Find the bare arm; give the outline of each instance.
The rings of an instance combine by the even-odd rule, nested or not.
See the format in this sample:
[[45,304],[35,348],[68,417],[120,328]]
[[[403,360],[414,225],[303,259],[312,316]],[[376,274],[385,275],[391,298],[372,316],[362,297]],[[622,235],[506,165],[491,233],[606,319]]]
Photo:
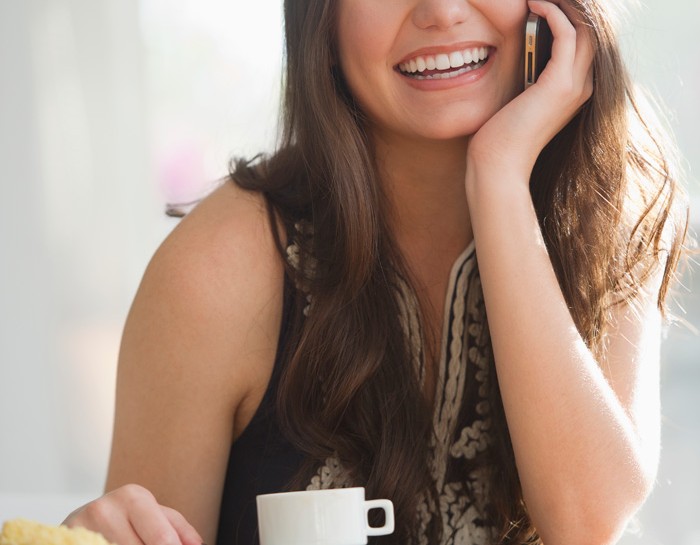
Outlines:
[[654,303],[660,279],[651,279],[636,314],[629,306],[619,305],[604,360],[597,362],[577,331],[548,256],[529,193],[529,176],[539,152],[591,95],[593,47],[585,25],[577,24],[564,2],[530,2],[531,10],[547,18],[555,38],[552,59],[538,82],[499,111],[472,138],[468,151],[466,189],[500,386],[524,497],[535,526],[546,545],[606,544],[615,542],[627,521],[645,499],[654,480],[659,449],[659,386],[658,382],[660,318]]
[[[156,504],[173,509],[197,530],[206,543],[215,543],[222,490],[231,442],[247,424],[267,385],[274,361],[281,316],[283,270],[271,235],[262,198],[226,184],[198,206],[174,231],[157,252],[147,270],[127,320],[120,353],[113,443],[106,492],[115,491],[82,514],[75,514],[70,522],[98,529],[121,545],[153,542],[148,537],[164,534],[175,540],[157,509],[173,514]],[[139,531],[139,519],[159,519],[163,525]]]
[[658,381],[660,322],[652,287],[641,303],[641,313],[622,305],[617,308],[617,319],[604,362],[595,360],[578,333],[556,279],[542,239],[529,195],[510,191],[507,197],[492,190],[474,199],[472,219],[499,383],[524,495],[532,520],[546,544],[613,543],[626,522],[647,496],[655,477],[659,446],[659,410]]

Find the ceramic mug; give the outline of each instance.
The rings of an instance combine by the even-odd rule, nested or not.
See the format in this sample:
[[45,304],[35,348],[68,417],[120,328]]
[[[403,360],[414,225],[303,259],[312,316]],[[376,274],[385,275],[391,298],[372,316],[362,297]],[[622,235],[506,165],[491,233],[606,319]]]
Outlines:
[[[292,492],[261,495],[256,496],[260,545],[365,545],[369,536],[392,534],[394,530],[394,518],[393,505],[390,500],[382,499],[365,501],[364,487]],[[385,524],[380,527],[369,526],[368,513],[370,509],[383,509],[385,516]]]

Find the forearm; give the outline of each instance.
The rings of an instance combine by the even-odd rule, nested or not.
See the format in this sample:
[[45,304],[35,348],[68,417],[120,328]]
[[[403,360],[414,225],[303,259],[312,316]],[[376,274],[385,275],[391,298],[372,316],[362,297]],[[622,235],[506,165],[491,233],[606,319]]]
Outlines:
[[553,270],[530,198],[526,180],[496,178],[468,169],[467,192],[499,383],[526,503],[534,523],[546,543],[575,543],[585,528],[590,544],[599,530],[606,535],[622,524],[644,498],[648,489],[647,474],[641,462],[641,448],[632,422],[576,328]]

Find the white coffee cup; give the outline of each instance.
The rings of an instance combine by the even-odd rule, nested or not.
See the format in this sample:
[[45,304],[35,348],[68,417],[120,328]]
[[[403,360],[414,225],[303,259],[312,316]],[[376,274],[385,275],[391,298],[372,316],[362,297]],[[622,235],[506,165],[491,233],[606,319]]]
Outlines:
[[[257,503],[258,525],[261,545],[365,545],[369,536],[392,534],[394,530],[394,518],[393,505],[390,500],[382,499],[366,501],[364,487],[292,492],[261,495],[256,497]],[[380,508],[385,512],[385,524],[380,527],[373,527],[368,524],[368,510]]]

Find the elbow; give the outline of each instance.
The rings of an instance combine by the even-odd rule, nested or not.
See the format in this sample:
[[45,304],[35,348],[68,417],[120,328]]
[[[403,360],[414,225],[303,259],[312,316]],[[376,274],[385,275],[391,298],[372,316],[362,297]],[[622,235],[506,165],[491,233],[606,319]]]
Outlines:
[[[574,534],[569,536],[564,540],[553,541],[552,543],[560,543],[570,545],[613,545],[617,543],[625,531],[630,521],[636,513],[641,505],[641,503],[633,505],[627,505],[625,509],[617,512],[611,508],[606,512],[601,512],[591,516],[587,519],[587,523],[582,522],[578,525]],[[549,542],[543,541],[549,545]]]
[[568,502],[568,509],[561,509],[541,527],[537,526],[540,537],[545,545],[613,545],[618,542],[630,521],[639,510],[649,496],[655,481],[655,471],[654,474],[640,476],[623,486],[602,487],[596,491],[591,491],[578,497],[576,502]]
[[635,512],[625,515],[612,515],[595,519],[589,519],[587,524],[568,529],[565,536],[561,536],[550,540],[543,538],[543,542],[549,545],[563,544],[570,545],[614,545],[619,541],[627,526]]
[[565,517],[569,520],[558,525],[548,524],[543,527],[538,527],[538,533],[544,544],[549,545],[613,545],[618,542],[633,514],[624,515],[620,514],[602,514],[593,515],[589,513],[580,513],[575,517]]
[[625,529],[626,525],[620,526],[609,526],[605,527],[597,524],[592,524],[582,532],[575,532],[567,531],[566,535],[551,537],[546,537],[540,536],[544,544],[549,545],[615,545],[620,539]]

